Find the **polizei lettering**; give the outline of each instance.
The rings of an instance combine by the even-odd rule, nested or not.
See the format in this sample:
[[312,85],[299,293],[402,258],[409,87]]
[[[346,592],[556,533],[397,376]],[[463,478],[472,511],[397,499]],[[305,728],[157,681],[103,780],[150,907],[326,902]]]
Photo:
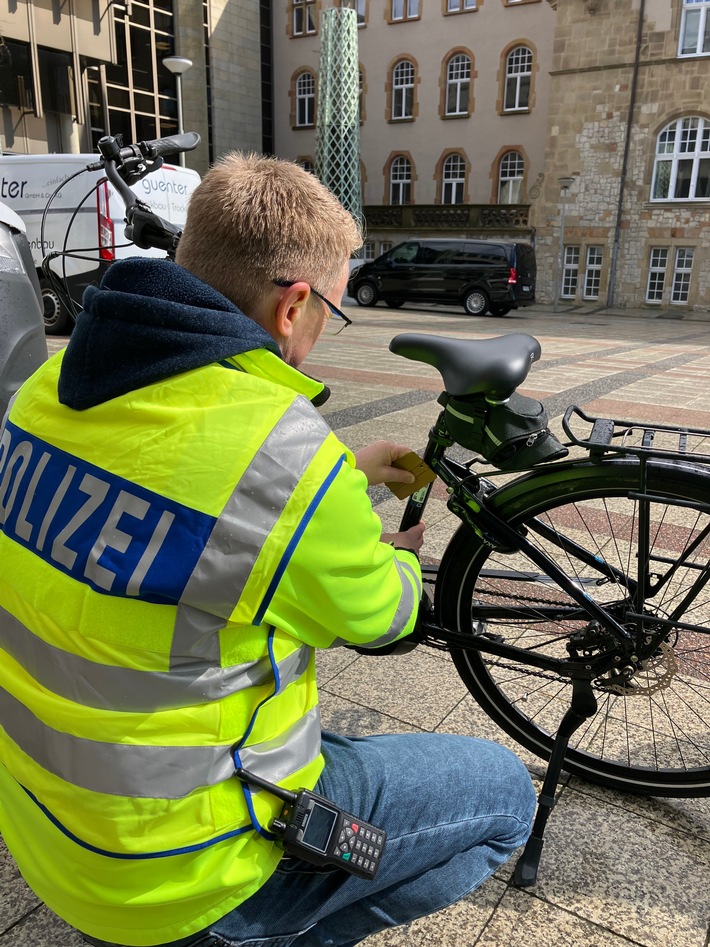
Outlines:
[[60,570],[100,592],[164,603],[177,603],[213,527],[214,518],[188,508],[60,450],[7,422],[0,441],[0,530]]

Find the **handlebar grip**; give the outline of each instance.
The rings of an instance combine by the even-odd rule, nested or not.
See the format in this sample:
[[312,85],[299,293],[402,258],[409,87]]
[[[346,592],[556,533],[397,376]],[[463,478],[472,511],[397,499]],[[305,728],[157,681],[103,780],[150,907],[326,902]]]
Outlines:
[[189,132],[146,142],[144,144],[150,151],[151,155],[161,156],[183,152],[190,151],[197,147],[200,141],[200,135],[194,132]]

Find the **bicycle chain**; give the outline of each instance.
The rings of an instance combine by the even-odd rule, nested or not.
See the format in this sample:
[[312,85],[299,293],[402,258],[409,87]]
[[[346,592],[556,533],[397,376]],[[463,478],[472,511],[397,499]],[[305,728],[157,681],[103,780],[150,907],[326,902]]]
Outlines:
[[[654,660],[650,659],[640,666],[639,671],[643,673],[656,668],[665,660],[666,664],[666,670],[657,680],[654,684],[641,685],[636,678],[632,678],[624,685],[599,683],[596,681],[590,682],[593,689],[604,694],[611,693],[626,697],[648,696],[666,688],[677,673],[678,665],[674,650],[664,641],[659,646],[663,654]],[[570,679],[533,669],[528,665],[518,665],[502,661],[482,658],[483,663],[488,667],[501,667],[508,671],[515,671],[524,674],[528,677],[534,677],[556,683],[570,683]],[[449,650],[448,646],[443,646],[437,643],[432,639],[424,639],[421,643],[440,650]]]
[[[659,676],[654,684],[641,685],[635,676],[622,685],[610,683],[591,682],[592,688],[602,693],[610,693],[627,697],[648,696],[666,688],[677,673],[678,663],[673,647],[662,641],[659,646],[662,654],[655,658],[651,658],[641,663],[637,671],[642,673],[657,669],[664,661],[666,665],[665,671]],[[533,669],[527,665],[518,665],[498,660],[482,658],[483,663],[488,667],[501,667],[507,670],[523,673],[527,676],[550,681],[554,683],[566,683],[569,679]],[[516,593],[516,601],[532,602],[541,606],[553,604],[555,602],[540,600],[539,596],[528,596]],[[441,650],[449,650],[448,646],[434,643],[433,639],[425,639],[422,643]],[[510,598],[506,593],[488,589],[486,593],[488,597]]]

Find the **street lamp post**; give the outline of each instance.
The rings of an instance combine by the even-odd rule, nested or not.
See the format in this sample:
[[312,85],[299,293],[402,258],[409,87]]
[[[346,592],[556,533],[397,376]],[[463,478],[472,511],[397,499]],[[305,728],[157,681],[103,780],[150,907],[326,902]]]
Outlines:
[[560,216],[560,232],[558,253],[557,270],[555,284],[555,295],[553,305],[553,311],[557,313],[559,300],[562,290],[563,264],[565,219],[566,213],[566,203],[569,190],[576,179],[571,176],[558,177],[558,181],[561,191],[562,202]]
[[[176,78],[177,112],[178,134],[184,133],[183,118],[182,85],[182,75],[192,67],[193,63],[189,58],[177,56],[163,58],[162,63]],[[183,151],[179,155],[179,162],[181,166],[185,166],[185,157]]]

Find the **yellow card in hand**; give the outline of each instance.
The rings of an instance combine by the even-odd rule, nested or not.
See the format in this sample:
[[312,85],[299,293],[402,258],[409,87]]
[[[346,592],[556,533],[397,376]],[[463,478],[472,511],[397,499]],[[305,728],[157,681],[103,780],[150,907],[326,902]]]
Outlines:
[[437,476],[426,463],[414,452],[411,452],[392,462],[392,466],[411,471],[416,476],[413,483],[387,482],[384,484],[400,499],[404,499],[411,495],[424,486],[435,480]]

